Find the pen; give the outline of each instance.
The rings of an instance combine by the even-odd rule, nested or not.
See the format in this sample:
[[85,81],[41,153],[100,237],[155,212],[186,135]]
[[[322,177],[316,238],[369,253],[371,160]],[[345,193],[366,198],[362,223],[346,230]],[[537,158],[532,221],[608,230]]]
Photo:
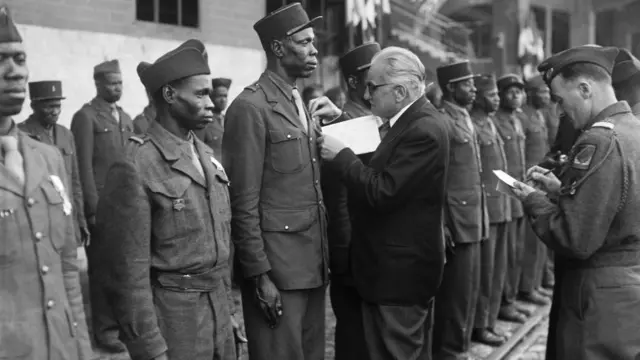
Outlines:
[[[547,175],[553,171],[553,169],[551,169],[546,171],[540,174],[543,176],[546,176]],[[526,182],[534,180],[531,177],[527,177],[524,182],[526,183]]]

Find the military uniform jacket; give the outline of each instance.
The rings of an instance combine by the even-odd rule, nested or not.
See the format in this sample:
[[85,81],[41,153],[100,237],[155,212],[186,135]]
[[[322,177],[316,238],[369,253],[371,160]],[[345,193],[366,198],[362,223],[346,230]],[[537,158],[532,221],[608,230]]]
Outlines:
[[80,242],[82,237],[80,232],[80,228],[86,228],[86,219],[84,213],[84,204],[82,188],[79,173],[76,152],[76,147],[74,137],[70,130],[60,125],[56,124],[53,128],[51,133],[41,125],[41,123],[32,116],[17,126],[31,137],[46,144],[55,146],[59,149],[63,156],[67,177],[71,182],[71,188],[70,197],[72,195],[74,216],[76,223],[74,227],[77,241]]
[[89,218],[95,214],[99,194],[104,185],[106,174],[113,161],[121,154],[128,139],[133,133],[133,126],[131,118],[118,106],[120,120],[119,122],[112,116],[110,105],[100,98],[96,97],[74,114],[71,125],[71,130],[75,136],[78,159],[78,163],[83,190],[85,205],[85,215]]
[[222,159],[222,143],[224,132],[224,115],[221,113],[214,113],[213,121],[209,124],[203,129],[195,132],[196,135],[211,148],[218,159]]
[[[20,151],[24,160],[25,186],[21,186],[3,165],[3,156],[0,152],[0,238],[2,242],[0,249],[0,357],[5,359],[54,360],[91,360],[93,355],[88,334],[79,279],[75,238],[71,210],[67,208],[71,203],[64,200],[68,186],[64,160],[56,148],[36,141],[14,127],[12,134],[18,137]],[[64,189],[54,187],[55,176],[62,182]]]
[[560,174],[561,186],[559,193],[548,197],[540,192],[531,193],[524,201],[526,211],[539,238],[553,250],[563,272],[560,293],[559,313],[557,346],[554,350],[557,359],[634,359],[640,351],[640,313],[636,308],[640,300],[640,228],[637,220],[640,208],[640,123],[632,114],[627,102],[618,102],[608,107],[595,117],[578,138],[569,155],[569,160]]
[[135,133],[140,135],[146,133],[150,125],[154,121],[156,113],[154,109],[151,105],[147,105],[144,109],[143,112],[136,116],[133,120],[133,127]]
[[482,176],[482,167],[479,147],[475,131],[469,131],[462,109],[447,101],[443,101],[441,112],[444,114],[450,140],[449,167],[447,183],[447,226],[455,243],[469,243],[478,242],[488,237],[489,225],[489,218],[487,212],[486,196],[483,187]]
[[274,73],[267,69],[256,83],[244,89],[229,107],[223,141],[224,163],[231,182],[231,194],[233,215],[232,226],[232,237],[242,273],[247,278],[270,271],[270,277],[278,288],[286,290],[315,288],[328,282],[328,246],[326,236],[326,214],[321,190],[319,152],[317,141],[321,129],[315,122],[309,121],[307,132],[301,126],[292,95],[292,87]]
[[[323,163],[322,170],[322,189],[328,214],[328,223],[327,227],[330,256],[330,264],[331,274],[340,276],[347,275],[349,271],[349,249],[351,241],[352,232],[349,212],[347,188],[343,183],[338,174],[328,165]],[[371,115],[371,111],[349,99],[344,107],[343,112],[339,118],[329,124],[335,124],[355,118],[364,116]],[[370,157],[370,154],[364,154]]]
[[498,170],[507,171],[507,165],[506,156],[504,150],[504,143],[495,126],[493,117],[480,110],[474,110],[470,114],[475,126],[481,156],[483,189],[484,187],[487,200],[487,208],[490,224],[496,224],[511,221],[511,201],[508,196],[497,190],[498,178],[494,175],[493,170]]
[[[495,124],[498,131],[504,142],[504,149],[506,156],[508,174],[518,180],[524,179],[525,173],[525,136],[522,123],[519,116],[515,113],[510,113],[501,108],[495,113]],[[524,214],[521,202],[515,198],[511,198],[512,220],[521,218]]]
[[[104,254],[101,261],[96,267],[105,280],[105,291],[122,332],[121,336],[134,360],[152,358],[166,351],[169,344],[196,338],[200,324],[188,327],[193,332],[160,328],[159,323],[198,321],[187,316],[199,312],[195,307],[221,303],[230,304],[229,251],[231,213],[228,192],[228,178],[210,148],[196,138],[195,145],[205,176],[201,175],[193,163],[189,143],[168,132],[162,125],[154,121],[144,138],[130,140],[124,152],[109,171],[105,188],[98,207],[96,253]],[[209,292],[210,301],[203,305],[194,293]],[[223,298],[216,296],[224,286]],[[189,359],[196,355],[183,354]],[[217,346],[213,342],[204,346]]]
[[523,112],[519,113],[525,136],[525,171],[531,167],[541,162],[549,151],[548,132],[546,127],[544,115],[542,110],[536,109],[529,105],[528,105],[523,108]]

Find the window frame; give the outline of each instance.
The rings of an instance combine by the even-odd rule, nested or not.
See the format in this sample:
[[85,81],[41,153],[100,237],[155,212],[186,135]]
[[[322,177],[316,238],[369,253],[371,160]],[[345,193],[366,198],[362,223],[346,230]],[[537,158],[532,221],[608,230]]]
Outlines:
[[160,21],[160,2],[165,0],[153,0],[153,20],[145,20],[139,19],[137,11],[137,7],[140,0],[136,0],[136,21],[147,22],[164,25],[171,26],[176,26],[189,29],[200,29],[201,25],[201,0],[190,0],[192,1],[196,1],[197,7],[197,22],[196,26],[184,25],[183,22],[183,0],[175,0],[177,3],[177,24],[174,24]]

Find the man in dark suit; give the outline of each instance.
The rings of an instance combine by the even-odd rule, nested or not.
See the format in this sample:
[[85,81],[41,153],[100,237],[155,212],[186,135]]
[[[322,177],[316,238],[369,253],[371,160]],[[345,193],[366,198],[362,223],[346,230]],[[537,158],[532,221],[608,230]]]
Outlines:
[[77,161],[75,141],[73,135],[69,129],[57,124],[61,110],[61,102],[64,98],[62,91],[62,85],[60,81],[40,81],[29,83],[29,91],[33,113],[23,122],[18,125],[20,129],[33,138],[44,143],[55,146],[60,150],[65,161],[65,169],[69,180],[72,186],[71,191],[74,208],[74,220],[76,235],[79,245],[86,244],[89,238],[89,232],[84,213],[83,195],[80,180]]
[[365,338],[371,359],[429,359],[432,303],[441,279],[445,253],[443,215],[449,146],[447,131],[440,113],[424,98],[425,68],[416,55],[405,49],[390,47],[383,50],[374,57],[368,76],[365,97],[372,105],[372,112],[385,120],[380,130],[382,141],[366,166],[349,148],[333,137],[325,136],[322,146],[322,157],[330,162],[348,188],[352,225],[351,270],[356,288],[363,299],[362,310]]
[[105,291],[118,321],[124,342],[133,360],[161,359],[236,360],[233,331],[237,326],[233,318],[229,268],[229,251],[231,214],[228,191],[229,182],[222,166],[209,147],[195,137],[192,130],[205,128],[213,116],[213,105],[208,95],[211,90],[209,66],[203,55],[204,44],[191,40],[162,56],[144,72],[142,80],[149,93],[153,94],[158,114],[145,136],[131,138],[124,154],[117,159],[109,171],[104,193],[99,202],[97,216],[98,240],[94,246],[104,257],[98,264],[99,279],[104,279]]
[[236,272],[244,277],[240,284],[246,329],[249,340],[249,353],[252,360],[305,360],[322,359],[324,355],[325,292],[328,281],[328,247],[326,233],[326,214],[320,183],[320,165],[317,140],[321,128],[307,113],[296,83],[296,79],[309,77],[317,66],[317,51],[313,44],[315,37],[313,27],[321,18],[310,19],[299,2],[273,11],[254,25],[267,56],[267,69],[255,83],[245,88],[229,107],[223,141],[224,164],[231,181],[232,237],[240,269]]
[[[118,156],[122,153],[127,140],[133,133],[133,124],[131,118],[117,104],[122,94],[122,78],[118,60],[110,60],[94,66],[94,77],[97,93],[96,97],[74,114],[71,124],[71,130],[75,139],[79,170],[83,191],[85,216],[90,230],[94,232],[95,216],[99,194],[104,186],[108,169]],[[100,288],[94,281],[89,280],[94,285],[90,287],[92,318],[94,334],[97,344],[106,350],[117,352],[123,351],[124,347],[118,339],[117,326]],[[94,254],[90,246],[87,250],[90,280],[93,274],[91,267],[94,255],[100,258],[101,254]]]
[[474,102],[476,91],[469,61],[464,61],[437,68],[438,81],[444,95],[441,109],[451,146],[449,160],[449,175],[447,181],[446,224],[453,246],[452,256],[448,258],[444,273],[443,283],[436,300],[434,343],[435,359],[445,359],[454,358],[467,351],[470,346],[480,286],[480,278],[481,242],[489,237],[489,219],[486,204],[486,199],[481,177],[482,169],[477,134],[472,120],[466,108]]

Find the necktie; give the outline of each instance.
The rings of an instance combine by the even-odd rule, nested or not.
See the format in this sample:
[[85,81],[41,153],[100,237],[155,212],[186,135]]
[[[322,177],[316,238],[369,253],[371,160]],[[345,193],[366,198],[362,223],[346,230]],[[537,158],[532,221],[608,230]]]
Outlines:
[[4,164],[7,169],[14,175],[21,185],[24,184],[24,178],[23,159],[18,149],[18,142],[16,138],[12,136],[2,136],[0,139],[1,146],[4,153]]
[[391,126],[390,125],[390,121],[385,121],[380,127],[379,125],[379,130],[381,141],[386,136]]
[[111,111],[111,113],[114,118],[118,123],[120,122],[119,113],[117,106],[114,104],[112,104]]
[[465,111],[464,114],[465,122],[468,129],[471,134],[475,133],[474,132],[474,126],[472,121],[468,113],[468,112]]
[[305,131],[308,131],[308,127],[305,109],[302,99],[299,92],[297,88],[293,88],[292,94],[297,108],[299,120]]

